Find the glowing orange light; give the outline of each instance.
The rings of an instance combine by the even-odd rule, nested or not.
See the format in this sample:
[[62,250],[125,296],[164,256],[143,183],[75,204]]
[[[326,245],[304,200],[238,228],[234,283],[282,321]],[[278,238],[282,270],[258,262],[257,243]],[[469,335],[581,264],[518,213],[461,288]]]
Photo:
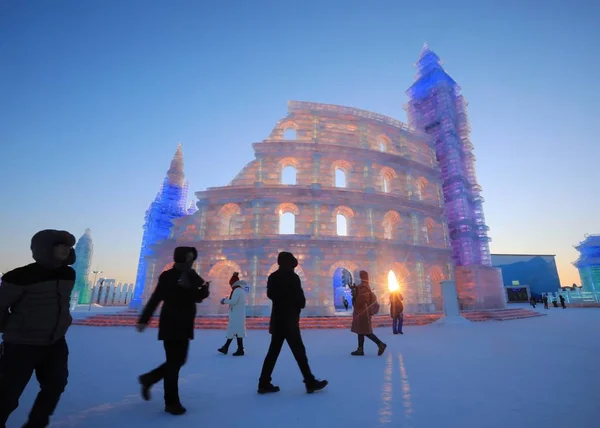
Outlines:
[[390,292],[398,291],[401,289],[395,274],[391,269],[388,274],[388,288]]

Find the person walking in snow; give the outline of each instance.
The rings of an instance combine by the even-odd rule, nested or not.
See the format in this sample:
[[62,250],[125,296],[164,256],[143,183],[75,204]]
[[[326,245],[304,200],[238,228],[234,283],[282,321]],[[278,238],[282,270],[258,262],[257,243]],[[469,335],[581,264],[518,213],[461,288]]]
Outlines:
[[358,338],[358,349],[350,354],[356,356],[364,356],[364,344],[365,336],[375,343],[378,347],[378,355],[381,356],[384,352],[387,346],[373,333],[371,321],[372,315],[378,312],[378,304],[377,299],[370,287],[369,282],[369,274],[365,271],[359,271],[359,277],[361,282],[353,287],[353,317],[351,331],[357,334]]
[[246,329],[245,325],[246,319],[246,305],[245,290],[246,282],[240,279],[236,271],[229,282],[232,289],[229,298],[225,298],[221,300],[221,304],[225,304],[229,305],[229,314],[227,336],[226,343],[217,351],[225,355],[228,353],[228,349],[234,338],[237,340],[237,349],[233,356],[244,356],[243,338],[245,337]]
[[559,296],[560,304],[563,309],[566,309],[566,303],[565,303],[566,301],[563,295],[561,293]]
[[139,332],[144,331],[157,307],[162,302],[162,309],[160,314],[158,339],[163,342],[167,361],[153,370],[138,377],[142,390],[142,396],[145,401],[150,400],[150,388],[160,380],[164,380],[164,390],[165,412],[175,415],[180,415],[186,412],[180,401],[178,386],[179,371],[187,359],[190,341],[194,338],[194,325],[196,314],[196,303],[200,303],[209,296],[209,288],[210,282],[205,282],[191,267],[197,256],[197,250],[193,247],[177,247],[174,251],[174,266],[160,275],[157,286],[140,316],[137,326]]
[[271,337],[269,349],[264,361],[259,381],[258,394],[273,393],[277,392],[281,389],[271,383],[271,376],[284,342],[287,342],[302,373],[307,393],[311,393],[324,389],[329,383],[325,380],[317,380],[310,369],[299,325],[301,310],[305,308],[306,301],[299,276],[293,271],[298,265],[297,259],[290,252],[281,252],[278,256],[279,269],[268,276],[267,287],[267,297],[273,302],[269,330]]
[[75,263],[75,237],[66,231],[44,230],[35,234],[30,242],[34,263],[10,271],[2,276],[0,287],[0,330],[3,334],[3,341],[0,345],[0,427],[4,427],[10,415],[18,406],[20,398],[34,371],[39,384],[40,389],[24,427],[46,427],[67,385],[69,351],[65,336],[72,322],[70,311],[70,297],[75,281],[75,271],[69,266]]
[[530,305],[534,308],[536,308],[536,304],[535,297],[532,295],[530,299]]
[[399,290],[390,293],[390,314],[393,320],[393,334],[404,334],[402,330],[403,324],[403,297]]
[[542,299],[543,303],[544,309],[549,309],[548,301],[548,297],[547,295],[543,295]]

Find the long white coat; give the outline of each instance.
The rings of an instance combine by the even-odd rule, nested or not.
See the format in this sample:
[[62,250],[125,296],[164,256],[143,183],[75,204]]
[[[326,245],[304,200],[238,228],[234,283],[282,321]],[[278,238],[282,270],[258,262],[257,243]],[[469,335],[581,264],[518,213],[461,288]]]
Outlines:
[[226,298],[223,300],[224,304],[228,304],[230,308],[228,323],[227,338],[229,339],[233,339],[237,337],[242,338],[246,336],[246,330],[245,326],[246,316],[246,294],[244,289],[246,282],[242,280],[233,284],[233,286],[241,286],[235,289],[231,298]]

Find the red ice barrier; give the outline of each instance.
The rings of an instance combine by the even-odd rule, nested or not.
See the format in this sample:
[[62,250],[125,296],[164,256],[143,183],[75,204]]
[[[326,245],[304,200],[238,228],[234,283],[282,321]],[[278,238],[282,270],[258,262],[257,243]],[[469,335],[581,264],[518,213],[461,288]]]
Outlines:
[[[495,321],[502,321],[537,317],[546,315],[545,314],[522,308],[512,309],[491,310],[483,311],[466,311],[461,313],[464,317],[474,322]],[[111,327],[118,326],[133,326],[137,323],[138,314],[134,311],[125,311],[120,313],[91,315],[90,317],[73,321],[74,325]],[[300,326],[304,329],[349,329],[353,318],[349,316],[333,316],[331,317],[305,317],[300,319]],[[195,329],[227,329],[227,316],[208,317],[196,317],[195,324]],[[441,318],[441,313],[434,314],[404,314],[404,326],[428,325]],[[267,329],[269,324],[269,317],[247,317],[246,326],[248,330],[256,330]],[[377,315],[372,318],[373,327],[391,327],[392,321],[388,315]],[[158,327],[158,317],[153,317],[150,323],[150,327]]]

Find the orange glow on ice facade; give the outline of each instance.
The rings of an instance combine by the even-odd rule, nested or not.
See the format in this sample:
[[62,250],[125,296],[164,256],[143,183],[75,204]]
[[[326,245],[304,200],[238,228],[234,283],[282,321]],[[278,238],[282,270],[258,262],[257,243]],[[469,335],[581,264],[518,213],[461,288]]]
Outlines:
[[[372,288],[381,299],[388,295],[388,274],[391,270],[402,285],[407,312],[429,312],[441,310],[440,280],[451,278],[454,270],[443,207],[440,173],[432,139],[393,118],[349,107],[303,102],[290,102],[287,116],[278,122],[266,140],[253,144],[255,156],[227,186],[211,188],[196,193],[198,210],[193,214],[174,220],[170,238],[158,244],[153,257],[148,259],[148,274],[145,284],[155,284],[159,273],[167,266],[177,245],[189,245],[198,248],[197,269],[204,278],[212,281],[211,297],[199,307],[200,314],[225,314],[227,309],[218,302],[230,292],[228,280],[235,270],[248,282],[248,315],[264,315],[270,312],[270,302],[266,296],[266,278],[274,270],[277,253],[283,250],[294,252],[300,263],[297,271],[303,282],[307,300],[305,315],[334,315],[333,272],[340,267],[354,273],[359,269],[369,271]],[[284,216],[293,222],[293,234],[280,233],[280,221]],[[146,290],[143,296],[148,297],[151,290]]]

